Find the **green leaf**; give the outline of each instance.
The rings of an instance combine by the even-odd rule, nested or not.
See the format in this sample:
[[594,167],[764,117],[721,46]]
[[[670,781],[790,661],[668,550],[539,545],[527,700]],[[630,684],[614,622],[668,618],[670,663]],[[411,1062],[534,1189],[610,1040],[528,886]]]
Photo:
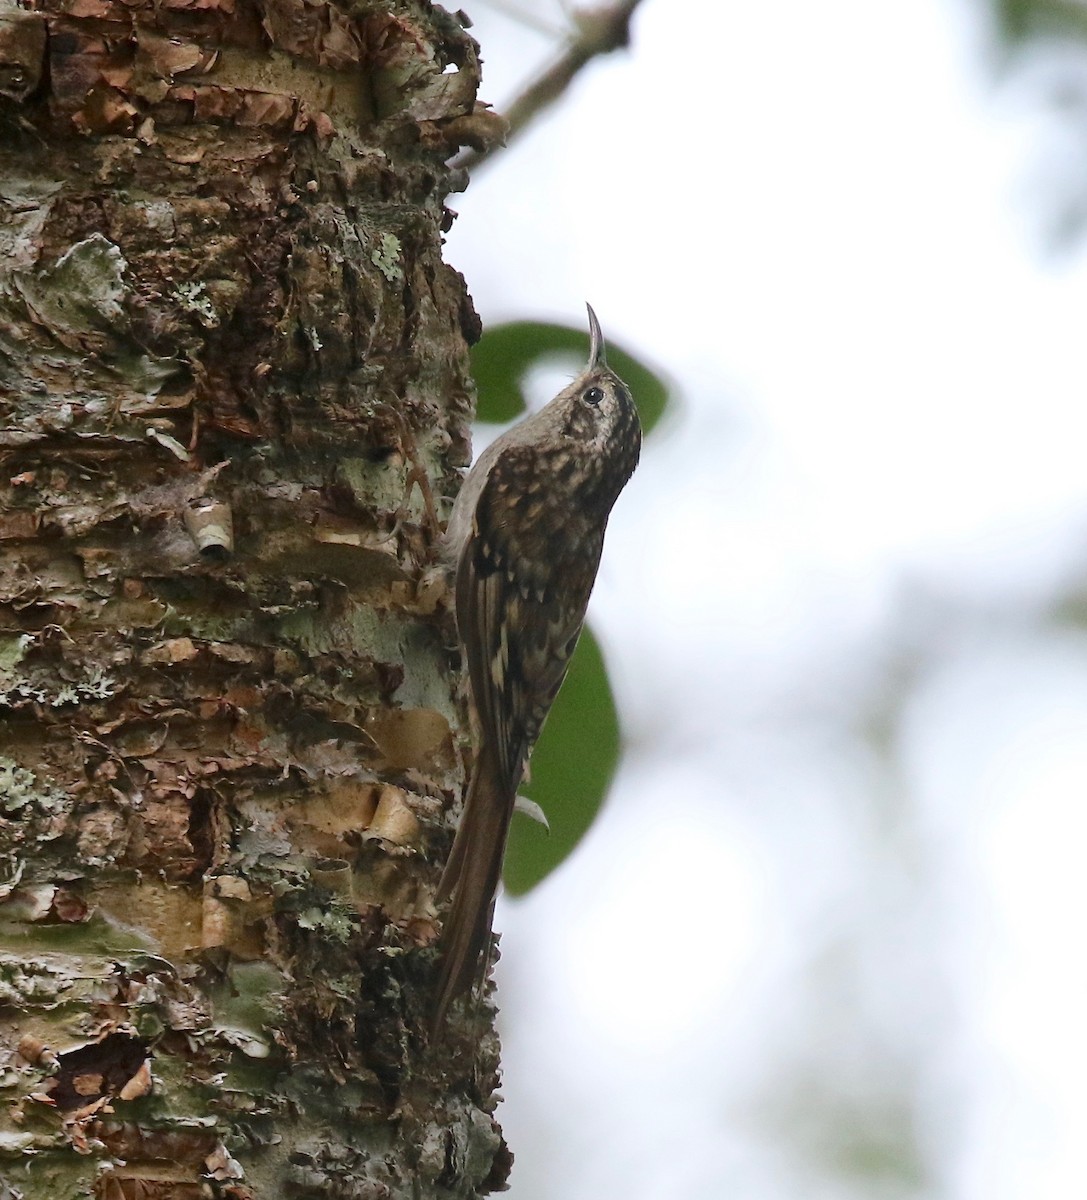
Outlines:
[[566,859],[592,823],[602,805],[621,753],[619,722],[600,647],[589,629],[584,629],[565,680],[531,760],[531,782],[520,789],[543,808],[550,823],[550,833],[539,824],[518,813],[514,815],[504,869],[504,881],[509,892],[518,895],[528,891]]
[[1013,45],[1024,42],[1033,37],[1069,37],[1080,41],[1087,36],[1087,14],[1080,0],[991,0],[998,27],[1007,42]]
[[[568,358],[573,363],[587,363],[589,341],[587,331],[547,322],[516,321],[489,328],[472,351],[472,368],[479,395],[477,418],[484,422],[507,423],[527,411],[523,383],[528,371],[539,363],[558,358]],[[606,349],[608,364],[628,385],[638,408],[644,432],[648,433],[662,417],[668,397],[668,388],[665,382],[646,365],[609,340]]]

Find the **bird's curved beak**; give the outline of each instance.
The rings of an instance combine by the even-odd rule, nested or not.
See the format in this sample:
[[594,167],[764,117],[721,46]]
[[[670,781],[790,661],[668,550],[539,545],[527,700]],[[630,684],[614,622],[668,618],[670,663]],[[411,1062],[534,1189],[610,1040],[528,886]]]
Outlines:
[[590,334],[590,349],[588,369],[593,369],[599,367],[606,367],[605,344],[599,321],[591,305],[587,303]]

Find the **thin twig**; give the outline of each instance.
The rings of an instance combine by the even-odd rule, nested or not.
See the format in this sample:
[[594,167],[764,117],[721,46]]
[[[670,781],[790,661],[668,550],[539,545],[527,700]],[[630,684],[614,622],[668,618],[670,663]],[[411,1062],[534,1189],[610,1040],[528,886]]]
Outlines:
[[[517,136],[541,113],[560,99],[580,71],[594,58],[628,46],[630,42],[630,23],[634,12],[641,0],[617,0],[615,4],[591,10],[575,12],[576,30],[560,57],[523,91],[511,104],[505,114],[509,126],[505,145]],[[476,169],[500,147],[492,146],[482,151],[472,150],[457,161],[456,165],[471,170]]]
[[564,31],[557,26],[542,19],[511,0],[480,0],[480,2],[511,19],[517,23],[557,40],[564,36]]

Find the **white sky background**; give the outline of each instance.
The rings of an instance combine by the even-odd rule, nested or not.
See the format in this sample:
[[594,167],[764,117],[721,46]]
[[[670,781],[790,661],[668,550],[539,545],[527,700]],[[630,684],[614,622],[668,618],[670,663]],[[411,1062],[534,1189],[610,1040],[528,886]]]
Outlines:
[[[606,647],[631,745],[606,811],[572,861],[525,901],[501,906],[506,1133],[516,1154],[513,1200],[884,1200],[1042,1200],[1080,1194],[1087,1109],[1087,978],[1082,943],[1087,783],[1087,633],[1046,619],[1047,609],[1087,577],[1087,253],[1044,258],[1037,233],[1066,148],[1030,86],[992,83],[979,24],[968,0],[782,0],[776,3],[645,0],[631,49],[591,68],[562,103],[451,201],[460,213],[447,247],[487,323],[526,316],[580,323],[589,298],[611,338],[672,375],[683,415],[653,438],[613,517],[591,618]],[[551,53],[553,43],[476,2],[469,7],[486,60],[483,96],[501,106]],[[550,396],[562,374],[538,381]]]

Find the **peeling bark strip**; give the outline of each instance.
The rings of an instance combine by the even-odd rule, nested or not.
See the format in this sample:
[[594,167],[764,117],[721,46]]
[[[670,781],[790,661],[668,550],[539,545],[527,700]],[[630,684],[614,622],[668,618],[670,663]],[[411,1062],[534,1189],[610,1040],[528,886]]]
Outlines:
[[47,0],[0,10],[0,1001],[3,1006],[0,1181],[26,1197],[474,1197],[504,1184],[510,1160],[492,1116],[497,1055],[493,1034],[427,1050],[421,1032],[433,975],[433,887],[450,839],[445,816],[461,789],[463,720],[443,582],[431,569],[434,540],[466,450],[472,395],[466,352],[479,327],[459,276],[440,261],[445,196],[465,183],[446,163],[459,146],[487,140],[499,123],[476,103],[478,49],[457,20],[424,0],[362,0],[352,7],[302,0]]

